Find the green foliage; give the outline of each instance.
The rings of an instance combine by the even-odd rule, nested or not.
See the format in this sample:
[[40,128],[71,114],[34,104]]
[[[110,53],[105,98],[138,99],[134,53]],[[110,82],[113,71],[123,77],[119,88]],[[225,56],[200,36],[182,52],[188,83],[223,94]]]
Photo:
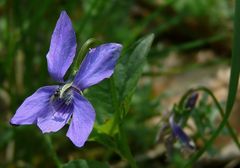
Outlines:
[[133,94],[136,88],[137,84],[138,81],[141,75],[143,68],[143,67],[146,63],[146,57],[150,49],[154,36],[155,35],[151,34],[138,41],[137,43],[130,48],[122,58],[120,58],[120,61],[116,68],[114,76],[116,86],[119,98],[121,100],[122,104],[125,104],[125,102],[129,101]]

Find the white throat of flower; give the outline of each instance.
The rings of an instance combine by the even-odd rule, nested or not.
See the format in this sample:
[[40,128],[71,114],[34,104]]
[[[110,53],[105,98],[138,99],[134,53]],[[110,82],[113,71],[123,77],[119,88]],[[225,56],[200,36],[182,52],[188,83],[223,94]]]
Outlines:
[[60,90],[59,98],[63,98],[63,96],[66,90],[67,90],[71,87],[73,82],[72,82],[65,84]]

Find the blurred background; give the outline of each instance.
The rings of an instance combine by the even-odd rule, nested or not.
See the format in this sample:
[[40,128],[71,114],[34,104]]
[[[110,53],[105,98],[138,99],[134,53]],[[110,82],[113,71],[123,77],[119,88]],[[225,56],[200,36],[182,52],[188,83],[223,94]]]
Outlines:
[[[9,124],[9,120],[23,100],[34,92],[37,88],[54,83],[48,74],[45,55],[48,51],[52,32],[61,11],[66,10],[72,21],[76,31],[79,48],[87,39],[93,37],[104,42],[119,42],[126,48],[143,36],[151,33],[155,34],[154,42],[147,58],[148,63],[145,67],[137,89],[133,97],[131,107],[125,125],[132,152],[140,167],[165,167],[169,164],[166,160],[161,142],[156,142],[156,137],[161,124],[162,115],[172,107],[188,89],[198,86],[206,86],[212,90],[223,106],[226,99],[229,75],[229,66],[231,54],[231,45],[233,29],[233,17],[234,5],[233,0],[106,0],[40,0],[0,0],[0,167],[54,167],[48,148],[39,129],[35,126],[28,126],[14,127]],[[126,167],[127,163],[114,153],[109,153],[102,145],[89,141],[84,148],[76,149],[65,136],[67,127],[56,133],[52,134],[54,149],[63,163],[77,158],[92,159],[103,161],[108,160],[110,165],[116,168]],[[239,164],[239,152],[227,135],[226,129],[212,147],[207,151],[199,165],[200,167],[227,166],[234,161]],[[200,95],[200,100],[195,110],[202,120],[197,127],[198,131],[187,130],[199,148],[205,143],[198,138],[205,135],[207,139],[221,119],[213,104],[206,95]],[[235,129],[240,133],[239,114],[240,103],[236,103],[230,122]]]

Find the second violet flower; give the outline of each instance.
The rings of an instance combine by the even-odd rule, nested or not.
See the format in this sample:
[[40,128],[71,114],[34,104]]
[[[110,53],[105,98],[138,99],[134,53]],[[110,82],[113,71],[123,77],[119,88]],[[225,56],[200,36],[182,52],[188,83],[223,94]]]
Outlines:
[[67,134],[71,141],[78,147],[82,147],[88,138],[93,128],[95,117],[95,111],[90,102],[81,95],[83,90],[102,81],[103,79],[108,78],[113,74],[114,68],[121,51],[122,45],[115,43],[110,43],[104,44],[92,49],[88,52],[81,65],[79,70],[73,80],[65,82],[64,80],[64,76],[72,63],[76,53],[76,36],[70,19],[65,11],[62,11],[58,20],[54,31],[52,37],[49,51],[47,55],[48,70],[51,77],[62,84],[58,85],[40,87],[34,94],[27,98],[17,110],[10,123],[14,125],[20,125],[37,124],[43,133],[55,132],[61,129],[66,124],[71,121]]

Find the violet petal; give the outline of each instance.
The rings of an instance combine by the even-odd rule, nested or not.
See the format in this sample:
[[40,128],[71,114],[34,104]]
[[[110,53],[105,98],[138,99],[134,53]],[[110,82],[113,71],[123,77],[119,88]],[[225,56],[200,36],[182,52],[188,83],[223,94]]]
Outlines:
[[65,74],[69,67],[71,65],[75,55],[76,51],[76,46],[77,46],[76,42],[76,38],[74,29],[73,29],[71,21],[69,17],[65,11],[62,11],[60,16],[57,22],[56,26],[52,35],[51,41],[50,48],[47,54],[47,56],[48,70],[52,78],[57,81],[62,82]]
[[59,107],[54,107],[52,101],[46,114],[46,115],[39,117],[38,118],[37,124],[43,133],[56,132],[58,131],[67,123],[71,116],[73,111],[73,107],[72,104],[67,105],[63,102],[66,100],[62,100],[62,103],[58,103],[57,105],[54,105]]
[[180,141],[188,147],[192,149],[194,148],[194,145],[192,141],[191,140],[187,135],[182,129],[181,127],[177,125],[174,121],[174,117],[172,115],[169,120],[170,125],[175,136],[179,138]]
[[101,81],[106,78],[108,78],[113,74],[114,68],[121,51],[122,46],[120,44],[114,43],[108,43],[99,46],[90,50],[83,61],[77,74],[74,80],[73,85],[77,87],[81,90],[82,90],[100,82]]
[[74,93],[74,109],[72,119],[67,135],[73,143],[74,145],[78,147],[82,147],[87,140],[93,128],[94,123],[95,119],[95,111],[91,104],[83,97],[79,94],[78,93]]
[[58,86],[47,86],[39,88],[33,95],[32,95],[25,99],[25,100],[22,104],[17,110],[15,114],[10,121],[11,124],[18,125],[27,125],[36,123],[39,116],[44,115],[44,114],[49,107],[49,101],[52,94],[54,93]]

